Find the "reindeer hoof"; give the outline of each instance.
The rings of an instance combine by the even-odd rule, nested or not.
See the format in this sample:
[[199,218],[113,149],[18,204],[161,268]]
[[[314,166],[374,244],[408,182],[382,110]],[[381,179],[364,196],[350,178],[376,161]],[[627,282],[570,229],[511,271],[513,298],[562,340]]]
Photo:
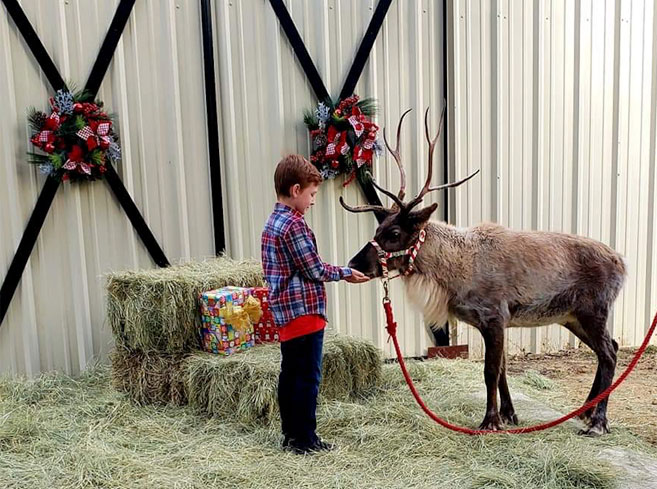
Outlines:
[[502,422],[500,415],[496,414],[491,416],[486,416],[481,424],[480,423],[479,429],[481,430],[500,431]]
[[518,425],[518,418],[516,414],[514,413],[501,413],[501,417],[503,422],[508,424],[517,425]]
[[606,421],[594,424],[590,428],[581,430],[579,433],[581,435],[595,437],[610,433],[610,430],[607,422]]

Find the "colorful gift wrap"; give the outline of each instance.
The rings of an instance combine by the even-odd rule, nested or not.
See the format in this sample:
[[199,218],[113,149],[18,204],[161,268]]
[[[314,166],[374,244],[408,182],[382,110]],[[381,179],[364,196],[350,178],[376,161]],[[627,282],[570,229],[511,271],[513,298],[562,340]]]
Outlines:
[[223,355],[229,355],[253,347],[255,343],[254,324],[261,320],[263,314],[258,299],[254,295],[254,288],[229,287],[203,292],[200,297],[201,329],[201,348],[206,351]]
[[255,341],[256,344],[275,342],[279,341],[279,331],[274,322],[273,314],[269,308],[268,297],[268,288],[264,287],[257,287],[253,289],[253,295],[259,300],[262,311],[262,315],[259,321],[254,325]]

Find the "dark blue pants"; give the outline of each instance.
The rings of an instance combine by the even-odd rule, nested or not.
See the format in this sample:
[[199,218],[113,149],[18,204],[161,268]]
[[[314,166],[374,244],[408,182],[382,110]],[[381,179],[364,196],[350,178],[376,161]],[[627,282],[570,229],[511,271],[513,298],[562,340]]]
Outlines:
[[310,445],[317,441],[316,428],[316,413],[317,399],[321,377],[322,353],[324,330],[282,342],[281,347],[282,358],[278,389],[278,397],[283,433],[287,438],[292,439],[296,445]]

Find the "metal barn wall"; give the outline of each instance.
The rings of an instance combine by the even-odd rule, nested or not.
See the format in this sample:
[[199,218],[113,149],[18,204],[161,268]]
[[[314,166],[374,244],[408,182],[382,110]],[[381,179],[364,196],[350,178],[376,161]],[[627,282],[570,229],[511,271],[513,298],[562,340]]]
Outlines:
[[[137,1],[134,8],[98,96],[116,116],[124,160],[116,169],[170,261],[214,254],[204,97],[199,2]],[[111,345],[111,334],[105,322],[103,274],[110,270],[156,267],[109,188],[103,181],[80,185],[63,184],[58,191],[0,331],[0,372],[33,374],[53,369],[75,373],[96,359],[104,360]],[[38,171],[25,162],[30,145],[26,118],[28,106],[46,109],[52,90],[4,6],[0,6],[0,187],[0,275],[4,278],[45,179]],[[119,2],[69,0],[65,2],[26,0],[20,3],[64,79],[80,88],[85,83]]]
[[[452,169],[458,175],[481,166],[482,176],[451,197],[451,220],[461,226],[491,220],[518,229],[536,229],[560,231],[593,237],[618,250],[627,257],[629,276],[609,324],[614,338],[622,345],[639,345],[657,308],[655,217],[655,154],[657,99],[657,38],[655,1],[649,0],[528,1],[520,0],[453,0],[448,11],[452,43],[450,51],[450,145]],[[542,351],[559,349],[576,341],[565,329],[553,325],[547,328],[510,330],[507,338],[510,351]],[[475,353],[481,354],[480,334],[466,326],[459,327],[459,342],[468,342]]]
[[[276,163],[287,153],[309,154],[308,134],[303,123],[303,110],[314,108],[317,102],[304,73],[267,0],[223,1],[215,2],[215,27],[217,68],[224,197],[226,202],[227,242],[229,254],[238,257],[259,257],[262,227],[275,202],[273,175]],[[415,109],[406,119],[402,137],[402,152],[408,173],[408,193],[418,191],[426,174],[427,145],[424,138],[423,110],[431,105],[431,122],[436,130],[443,101],[442,2],[395,0],[391,6],[356,89],[357,94],[376,97],[381,109],[375,120],[394,135],[399,116],[408,108]],[[377,2],[342,0],[292,0],[286,5],[331,96],[338,96]],[[344,190],[341,180],[323,183],[315,206],[307,215],[308,222],[315,231],[321,256],[330,263],[345,264],[372,236],[376,227],[375,217],[368,214],[349,214],[338,204],[339,195],[352,204],[365,203],[356,181]],[[395,354],[384,330],[379,282],[357,285],[341,282],[328,284],[330,327],[343,333],[371,339],[391,357]],[[423,355],[430,344],[420,317],[406,305],[402,288],[396,283],[392,292],[402,348],[406,355]],[[387,155],[376,162],[375,172],[379,182],[397,191],[399,178],[394,160]],[[442,155],[435,157],[436,173],[442,175]]]
[[[657,305],[654,199],[657,85],[655,11],[653,1],[449,1],[449,178],[457,178],[480,166],[483,173],[463,188],[450,192],[450,221],[462,227],[491,219],[518,229],[550,229],[586,235],[604,241],[626,255],[631,273],[610,325],[621,345],[638,345]],[[137,1],[98,97],[117,115],[124,157],[118,171],[170,261],[213,255],[211,193],[220,187],[209,178],[199,2]],[[97,358],[104,360],[112,339],[104,320],[103,274],[112,269],[155,267],[107,185],[98,181],[88,186],[61,186],[0,331],[0,372],[34,373],[55,369],[75,373]],[[228,253],[235,257],[259,257],[260,230],[275,201],[272,178],[275,165],[285,153],[309,153],[302,112],[317,103],[303,72],[267,0],[217,0],[213,9],[219,124],[219,137]],[[421,188],[426,170],[427,149],[422,118],[424,107],[431,106],[431,127],[436,130],[443,97],[442,1],[396,0],[391,6],[355,92],[377,98],[381,109],[375,120],[392,134],[402,111],[413,108],[402,133],[402,157],[407,167],[409,195]],[[6,272],[45,178],[24,162],[30,142],[25,113],[30,106],[46,109],[51,90],[3,6],[0,10],[0,130],[0,234],[0,271]],[[118,2],[24,0],[21,4],[65,79],[83,86]],[[287,0],[288,9],[332,97],[338,95],[377,1]],[[317,234],[320,253],[329,263],[344,264],[372,236],[376,225],[372,215],[347,213],[337,203],[340,195],[353,204],[365,202],[356,183],[344,189],[339,180],[323,184],[317,204],[306,217]],[[331,329],[370,339],[392,357],[384,332],[379,283],[353,285],[342,283],[328,285]],[[405,355],[424,355],[429,342],[420,317],[407,306],[399,283],[391,291]],[[511,350],[545,351],[575,342],[557,326],[539,329],[511,331],[508,339]],[[399,180],[394,161],[387,155],[374,163],[380,183],[396,191]],[[481,339],[470,327],[459,326],[458,343],[468,342],[474,355],[481,355]],[[442,177],[442,154],[436,152],[434,184]],[[438,194],[428,200],[442,202]]]

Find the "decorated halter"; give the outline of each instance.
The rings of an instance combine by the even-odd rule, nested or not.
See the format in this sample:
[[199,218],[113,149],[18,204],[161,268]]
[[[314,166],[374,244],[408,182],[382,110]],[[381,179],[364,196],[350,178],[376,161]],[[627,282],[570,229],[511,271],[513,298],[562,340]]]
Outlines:
[[[426,232],[423,228],[419,234],[418,238],[413,246],[407,249],[392,252],[388,252],[382,249],[378,243],[373,238],[370,242],[377,252],[379,262],[382,268],[383,277],[384,281],[401,276],[407,276],[413,273],[415,267],[414,262],[420,249],[426,238]],[[392,277],[388,277],[388,270],[387,263],[388,259],[408,255],[409,255],[409,260],[408,265],[404,271]]]

